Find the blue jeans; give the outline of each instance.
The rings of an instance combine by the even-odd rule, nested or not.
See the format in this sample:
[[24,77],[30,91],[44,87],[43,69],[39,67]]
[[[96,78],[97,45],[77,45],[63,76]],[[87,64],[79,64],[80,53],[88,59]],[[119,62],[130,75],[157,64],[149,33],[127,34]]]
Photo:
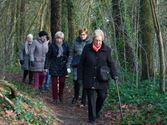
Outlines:
[[44,89],[47,90],[49,89],[49,84],[51,76],[49,73],[49,72],[48,70],[46,77],[44,85]]

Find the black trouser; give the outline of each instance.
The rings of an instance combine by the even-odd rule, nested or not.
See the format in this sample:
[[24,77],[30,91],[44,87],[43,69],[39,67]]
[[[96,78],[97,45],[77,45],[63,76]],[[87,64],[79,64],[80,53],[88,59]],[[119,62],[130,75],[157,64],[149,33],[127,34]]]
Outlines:
[[33,71],[25,70],[24,69],[23,76],[23,80],[21,81],[25,82],[27,75],[29,75],[29,84],[32,83],[33,79]]
[[[77,101],[78,100],[80,91],[80,86],[81,88],[80,82],[79,84],[77,80],[74,80],[74,97]],[[82,96],[81,103],[85,105],[86,103],[86,90],[84,89],[82,89]]]
[[105,100],[107,96],[107,89],[86,89],[88,98],[88,117],[89,121],[95,121],[101,110]]

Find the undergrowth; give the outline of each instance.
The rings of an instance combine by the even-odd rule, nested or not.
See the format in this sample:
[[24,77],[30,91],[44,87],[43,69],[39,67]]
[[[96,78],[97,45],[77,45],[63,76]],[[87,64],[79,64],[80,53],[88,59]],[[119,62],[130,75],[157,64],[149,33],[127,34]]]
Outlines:
[[[54,117],[56,116],[53,116],[53,112],[44,105],[44,103],[37,98],[36,99],[34,98],[38,93],[33,89],[32,88],[17,82],[12,82],[20,93],[16,98],[12,99],[12,102],[14,102],[14,107],[10,106],[9,104],[5,104],[1,98],[0,103],[0,116],[7,120],[11,125],[23,124],[36,125],[53,125]],[[8,93],[2,92],[7,96],[8,96]]]
[[[167,124],[167,93],[160,93],[158,80],[153,81],[149,80],[151,81],[142,81],[138,83],[138,86],[132,82],[128,82],[124,83],[118,82],[119,89],[121,101],[121,105],[123,112],[123,119],[122,124],[142,124],[153,125],[158,123],[161,124]],[[116,89],[116,85],[115,83],[111,81],[107,100],[106,99],[105,109],[109,109],[115,112],[117,112],[120,110],[118,96],[118,90]]]

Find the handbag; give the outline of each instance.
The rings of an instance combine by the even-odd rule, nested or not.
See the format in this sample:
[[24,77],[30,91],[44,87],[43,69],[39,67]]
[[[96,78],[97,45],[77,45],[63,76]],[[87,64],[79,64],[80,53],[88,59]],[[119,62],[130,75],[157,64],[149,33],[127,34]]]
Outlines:
[[99,67],[97,76],[99,77],[97,77],[98,81],[102,82],[106,82],[109,81],[110,77],[110,70],[108,66],[103,66]]
[[77,55],[72,58],[71,67],[77,67],[79,65],[80,59],[80,55]]

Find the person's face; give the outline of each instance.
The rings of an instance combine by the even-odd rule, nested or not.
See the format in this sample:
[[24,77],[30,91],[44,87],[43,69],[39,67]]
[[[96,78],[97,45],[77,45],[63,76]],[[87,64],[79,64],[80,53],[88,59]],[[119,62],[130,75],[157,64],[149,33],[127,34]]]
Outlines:
[[95,38],[94,36],[93,43],[96,47],[100,47],[102,44],[102,36],[96,36]]
[[84,32],[83,31],[80,35],[81,40],[85,40],[86,39],[88,35]]
[[42,36],[40,38],[42,42],[48,41],[47,40],[46,35]]
[[56,39],[56,43],[61,44],[63,43],[63,38],[59,37],[54,38]]
[[34,40],[30,37],[26,37],[28,38],[26,39],[28,42],[32,42]]

